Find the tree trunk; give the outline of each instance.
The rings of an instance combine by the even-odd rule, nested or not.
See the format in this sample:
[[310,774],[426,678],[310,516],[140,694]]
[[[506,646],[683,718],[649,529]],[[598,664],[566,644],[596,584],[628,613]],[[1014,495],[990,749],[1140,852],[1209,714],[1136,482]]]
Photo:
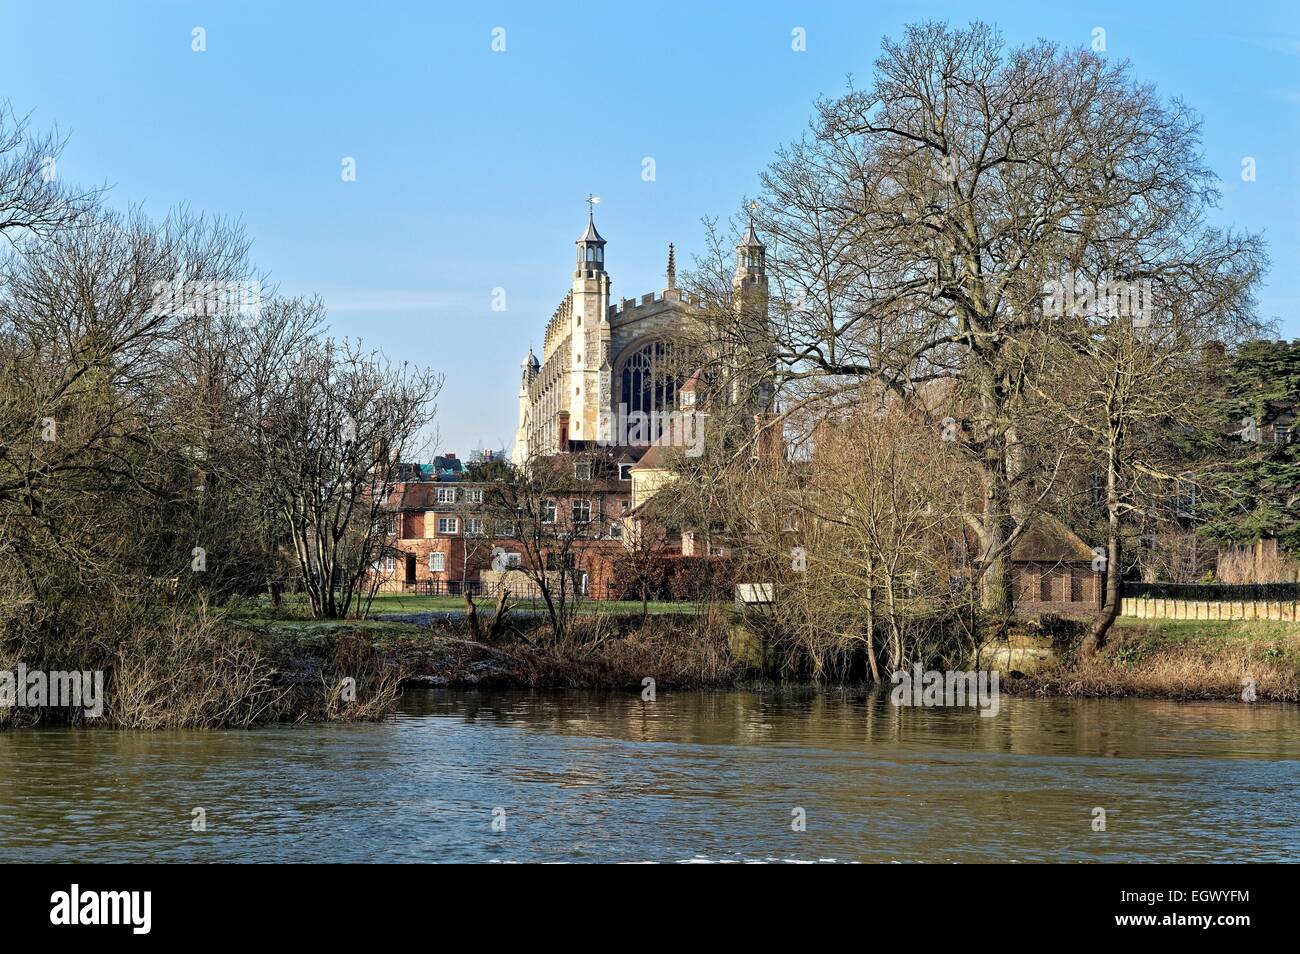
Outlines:
[[983,512],[981,595],[983,609],[1001,629],[1009,622],[1014,604],[1011,569],[1011,555],[1006,544],[1015,529],[1011,509],[1011,493],[1007,470],[1005,435],[999,433],[1005,398],[996,382],[986,380],[982,387],[981,408],[985,418],[983,439],[982,468],[984,472],[985,498]]
[[[1004,550],[991,557],[985,565],[981,587],[981,599],[982,607],[986,614],[999,625],[1005,625],[1009,620],[1014,608],[1012,593],[1012,572],[1010,554]],[[1004,540],[1004,536],[999,532],[998,537]]]
[[869,587],[867,595],[866,631],[867,643],[867,655],[871,677],[873,684],[881,683],[875,646],[874,591]]
[[494,617],[486,640],[490,643],[496,642],[504,627],[509,611],[508,599],[510,591],[504,585],[497,603]]
[[474,641],[481,641],[481,636],[476,606],[468,586],[463,586],[466,605],[466,616],[468,627]]
[[1091,657],[1104,646],[1107,634],[1119,614],[1122,599],[1120,523],[1119,514],[1120,502],[1118,488],[1118,458],[1117,441],[1112,440],[1107,455],[1107,560],[1105,570],[1105,596],[1102,613],[1080,646],[1080,654],[1086,658]]

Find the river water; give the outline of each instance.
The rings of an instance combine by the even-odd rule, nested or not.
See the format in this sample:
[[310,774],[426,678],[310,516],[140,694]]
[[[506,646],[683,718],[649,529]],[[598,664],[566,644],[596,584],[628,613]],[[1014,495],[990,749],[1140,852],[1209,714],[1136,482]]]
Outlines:
[[382,724],[282,727],[244,731],[127,732],[47,730],[0,733],[0,861],[958,861],[1278,861],[1300,859],[1300,707],[1123,700],[1003,699],[993,719],[965,709],[895,708],[885,699],[835,693],[663,692],[650,704],[637,694],[419,691],[405,695],[399,714]]

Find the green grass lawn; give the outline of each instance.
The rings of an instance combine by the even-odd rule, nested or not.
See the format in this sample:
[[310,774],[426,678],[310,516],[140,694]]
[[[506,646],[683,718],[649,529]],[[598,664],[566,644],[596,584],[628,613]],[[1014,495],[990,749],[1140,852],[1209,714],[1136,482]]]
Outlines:
[[[394,614],[439,613],[444,612],[463,613],[467,606],[461,596],[422,596],[402,594],[377,594],[370,608],[370,616]],[[250,622],[276,623],[278,629],[292,629],[294,625],[313,628],[320,623],[310,619],[305,600],[288,596],[280,607],[273,609],[262,599],[248,601],[235,611],[235,617]],[[641,615],[643,605],[638,601],[593,601],[582,601],[577,611],[584,615]],[[646,610],[653,615],[696,614],[702,605],[689,602],[650,601]],[[540,600],[513,600],[511,606],[520,611],[545,612],[545,604]],[[491,614],[495,608],[495,600],[483,596],[474,600],[481,614]],[[351,621],[365,626],[378,627],[400,624],[369,619],[362,621]]]
[[1246,620],[1233,621],[1144,619],[1119,617],[1111,634],[1111,641],[1126,640],[1145,650],[1160,646],[1189,648],[1237,648],[1251,652],[1256,652],[1300,666],[1300,624],[1280,621]]
[[[371,614],[442,612],[464,612],[466,605],[463,597],[439,596],[419,596],[407,594],[378,594],[371,605]],[[598,614],[625,615],[642,613],[642,604],[638,601],[592,601],[583,601],[579,608],[580,613],[593,615]],[[699,604],[686,602],[667,602],[651,601],[648,605],[648,612],[654,615],[692,613],[698,612]],[[520,600],[511,602],[517,609],[544,611],[545,607],[541,600]],[[474,599],[481,613],[491,613],[494,609],[496,600],[486,597]]]

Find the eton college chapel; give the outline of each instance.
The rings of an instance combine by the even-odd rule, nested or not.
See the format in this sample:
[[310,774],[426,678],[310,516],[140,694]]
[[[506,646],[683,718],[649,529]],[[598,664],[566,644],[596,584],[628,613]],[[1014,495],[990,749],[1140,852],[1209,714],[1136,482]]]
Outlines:
[[[630,415],[656,416],[693,405],[696,370],[685,366],[673,342],[688,333],[699,312],[699,303],[676,286],[674,250],[669,244],[666,288],[634,299],[611,300],[611,278],[606,269],[606,245],[590,212],[585,231],[577,240],[571,286],[545,327],[541,359],[530,350],[522,362],[518,393],[519,420],[511,461],[517,465],[544,457],[572,479],[555,501],[556,510],[592,526],[574,555],[575,584],[592,597],[615,594],[614,565],[626,549],[625,528],[645,512],[643,505],[666,480],[669,465],[651,440],[619,440],[628,433],[609,424]],[[455,594],[468,589],[482,592],[527,558],[508,528],[495,527],[481,513],[491,482],[477,477],[486,461],[464,462],[446,453],[429,465],[403,465],[403,479],[391,497],[390,553],[381,563],[382,589]],[[754,297],[761,307],[767,296],[766,251],[751,223],[738,246],[733,286],[737,296]],[[673,539],[673,551],[683,556],[724,555],[724,547],[686,532]]]
[[[586,229],[576,243],[576,258],[571,287],[546,326],[541,361],[530,351],[522,363],[519,396],[519,421],[512,458],[518,464],[534,456],[549,456],[577,446],[618,443],[601,434],[602,422],[635,413],[654,414],[676,408],[687,369],[674,366],[671,342],[688,330],[696,303],[676,286],[673,246],[669,245],[666,289],[634,299],[611,300],[611,279],[605,267],[605,244],[590,213]],[[736,291],[766,295],[765,251],[751,224],[737,251]]]

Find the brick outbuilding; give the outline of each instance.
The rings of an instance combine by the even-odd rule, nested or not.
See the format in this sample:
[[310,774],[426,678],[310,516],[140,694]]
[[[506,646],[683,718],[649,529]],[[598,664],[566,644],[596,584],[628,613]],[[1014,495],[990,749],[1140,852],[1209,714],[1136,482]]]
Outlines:
[[1048,515],[1039,515],[1012,548],[1012,569],[1017,612],[1029,615],[1051,612],[1074,615],[1095,613],[1101,608],[1104,591],[1104,570],[1095,567],[1098,555],[1077,535],[1056,518]]

